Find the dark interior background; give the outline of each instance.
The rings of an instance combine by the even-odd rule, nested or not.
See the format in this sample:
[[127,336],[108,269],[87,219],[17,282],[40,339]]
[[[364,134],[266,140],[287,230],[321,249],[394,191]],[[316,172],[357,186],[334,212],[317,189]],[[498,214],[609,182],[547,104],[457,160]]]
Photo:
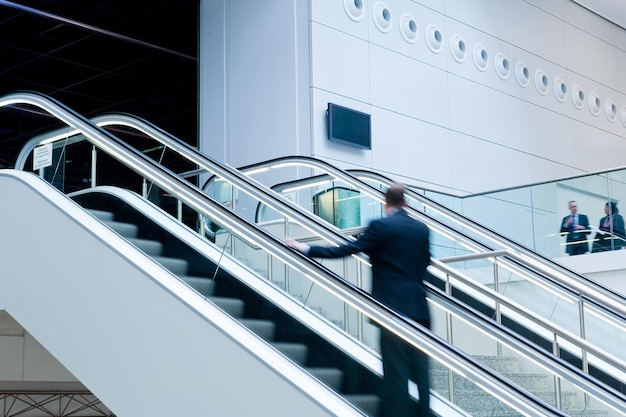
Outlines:
[[[108,112],[123,112],[137,115],[169,132],[192,145],[197,145],[198,65],[198,0],[29,0],[7,1],[0,0],[0,97],[16,91],[34,91],[48,95],[88,118]],[[12,168],[13,157],[25,139],[23,126],[15,126],[8,116],[0,119],[0,168]]]

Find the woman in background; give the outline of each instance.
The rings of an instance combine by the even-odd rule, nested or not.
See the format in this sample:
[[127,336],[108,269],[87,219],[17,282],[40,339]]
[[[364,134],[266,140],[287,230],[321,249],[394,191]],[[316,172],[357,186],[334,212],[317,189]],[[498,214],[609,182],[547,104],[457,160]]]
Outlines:
[[626,234],[624,220],[622,216],[618,213],[617,202],[610,201],[605,204],[604,210],[606,216],[600,219],[599,230],[595,237],[591,253],[621,249],[626,245]]

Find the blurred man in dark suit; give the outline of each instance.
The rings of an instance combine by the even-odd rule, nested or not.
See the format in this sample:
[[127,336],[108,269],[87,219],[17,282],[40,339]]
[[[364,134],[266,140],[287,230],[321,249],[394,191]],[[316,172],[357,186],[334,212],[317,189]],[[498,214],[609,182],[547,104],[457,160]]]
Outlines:
[[[336,247],[309,246],[288,238],[287,244],[312,258],[338,258],[361,252],[368,254],[372,267],[372,296],[397,312],[429,328],[431,320],[423,279],[430,261],[429,230],[425,224],[410,217],[405,210],[404,186],[400,184],[391,184],[386,194],[385,213],[386,217],[372,221],[366,231],[355,241]],[[419,395],[418,416],[431,416],[429,399],[430,383],[427,356],[404,341],[388,330],[381,328],[380,342],[384,372],[383,387],[382,416],[387,417],[415,416],[415,403],[411,398],[408,391],[409,379],[417,384]]]

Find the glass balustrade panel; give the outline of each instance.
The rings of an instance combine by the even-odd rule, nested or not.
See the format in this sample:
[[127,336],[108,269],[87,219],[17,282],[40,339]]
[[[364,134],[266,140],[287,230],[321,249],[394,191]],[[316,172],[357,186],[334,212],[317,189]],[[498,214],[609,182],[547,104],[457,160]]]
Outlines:
[[[550,259],[567,256],[567,249],[566,235],[560,232],[561,220],[569,214],[568,205],[569,201],[577,201],[578,213],[587,215],[590,227],[586,236],[589,253],[593,252],[594,243],[597,239],[596,233],[602,219],[605,215],[604,208],[607,202],[617,202],[618,211],[621,206],[620,202],[626,200],[626,170],[618,170],[605,173],[594,174],[505,190],[460,197],[434,191],[419,189],[415,190],[497,233]],[[463,225],[454,225],[454,221],[446,223],[482,242],[487,242],[471,230],[463,229]],[[614,233],[613,243],[609,245],[609,250],[621,249],[624,238]]]
[[447,263],[448,266],[454,269],[477,284],[482,285],[502,295],[512,302],[565,329],[577,335],[581,334],[578,306],[577,302],[569,296],[544,284],[538,279],[532,279],[531,272],[519,271],[501,262],[494,263],[494,258],[483,258],[478,259]]
[[[503,377],[568,415],[591,415],[624,416],[626,411],[615,409],[606,404],[589,392],[581,388],[574,377],[569,377],[566,373],[558,374],[544,366],[538,361],[513,345],[506,343],[495,334],[488,332],[446,308],[443,302],[436,300],[430,303],[433,320],[433,331],[441,337],[471,356],[478,362],[496,372]],[[581,350],[570,347],[569,354],[581,359]],[[464,385],[455,383],[455,387],[460,390],[465,389]],[[475,400],[481,402],[480,397]]]
[[625,376],[621,380],[626,382],[626,367],[623,366],[625,355],[622,347],[626,346],[626,328],[623,321],[609,315],[605,312],[588,303],[583,303],[583,309],[585,339],[602,349],[608,355],[612,355],[620,360],[622,365],[617,366],[622,368],[620,373]]

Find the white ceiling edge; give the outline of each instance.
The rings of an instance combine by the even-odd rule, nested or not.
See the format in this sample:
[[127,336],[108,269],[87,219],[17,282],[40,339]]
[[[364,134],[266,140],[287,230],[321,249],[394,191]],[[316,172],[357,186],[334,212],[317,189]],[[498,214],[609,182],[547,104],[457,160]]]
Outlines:
[[626,30],[626,1],[622,0],[571,0],[573,1],[602,17]]

